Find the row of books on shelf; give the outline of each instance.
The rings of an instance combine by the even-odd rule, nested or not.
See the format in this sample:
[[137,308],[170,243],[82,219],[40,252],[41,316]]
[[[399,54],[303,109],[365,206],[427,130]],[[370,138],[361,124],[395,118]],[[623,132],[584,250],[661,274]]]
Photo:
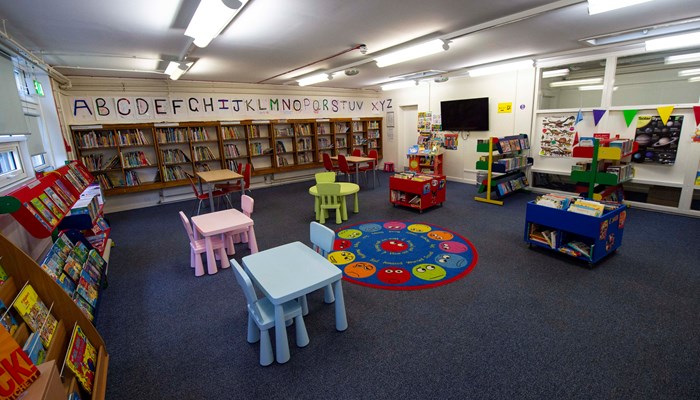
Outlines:
[[297,151],[303,151],[312,150],[312,143],[311,138],[301,138],[297,140]]
[[219,159],[214,154],[209,147],[205,146],[196,146],[192,148],[195,161],[199,161],[212,160]]
[[187,174],[181,166],[165,166],[163,169],[163,177],[166,182],[174,181],[187,179]]
[[559,209],[582,214],[594,216],[599,216],[607,211],[617,209],[620,205],[619,203],[610,201],[597,201],[574,196],[568,196],[554,193],[550,193],[536,197],[535,203],[542,206]]
[[222,130],[223,132],[223,140],[238,139],[245,139],[246,137],[244,127],[240,126],[224,126]]
[[524,167],[524,166],[528,165],[528,156],[519,156],[518,157],[506,158],[497,159],[496,163],[504,166],[505,170],[512,170]]
[[[584,257],[590,260],[592,256],[592,251],[593,245],[589,245],[579,240],[566,240],[565,234],[557,230],[535,224],[530,224],[529,229],[529,240],[548,246],[553,249],[558,250],[563,253],[577,257]],[[562,243],[563,241],[567,243]]]
[[530,148],[529,141],[527,135],[523,134],[508,136],[502,138],[498,138],[497,144],[497,148],[500,153],[506,153],[526,150]]
[[117,154],[115,154],[108,158],[103,154],[88,154],[81,157],[81,162],[91,171],[99,171],[116,168],[120,168],[119,162],[119,158]]
[[225,144],[224,147],[224,151],[225,157],[229,158],[232,157],[237,157],[241,156],[241,154],[239,150],[237,145],[233,144]]
[[178,143],[190,141],[189,140],[187,129],[183,128],[166,128],[164,129],[157,129],[156,133],[159,143]]
[[119,145],[123,146],[136,145],[151,145],[151,139],[146,136],[140,129],[134,129],[136,130],[118,131]]
[[434,177],[430,175],[418,173],[414,171],[406,171],[402,172],[398,172],[391,176],[400,179],[406,179],[421,182],[431,181]]
[[192,141],[201,141],[216,140],[216,136],[215,132],[210,134],[209,130],[203,127],[198,127],[196,128],[190,128],[191,138]]
[[[3,326],[0,330],[0,346],[9,359],[2,361],[3,365],[10,365],[10,359],[14,368],[22,362],[26,364],[21,366],[25,372],[30,371],[25,376],[26,384],[17,387],[26,389],[33,381],[31,372],[38,371],[34,366],[42,364],[46,360],[47,352],[59,323],[51,313],[53,304],[47,306],[28,281],[7,307],[0,299],[0,322]],[[61,371],[67,366],[75,375],[80,385],[88,394],[92,394],[97,358],[97,350],[83,332],[78,323],[74,324]],[[23,321],[31,332],[21,347],[16,341],[14,335]],[[0,264],[0,287],[9,278]],[[12,396],[21,396],[23,390],[19,389],[12,392]],[[17,351],[23,351],[26,357],[16,357]],[[14,383],[19,384],[21,379],[17,379]],[[19,398],[17,397],[3,397],[7,398]]]
[[390,190],[390,202],[396,202],[407,203],[416,206],[420,206],[421,202],[421,197],[418,195],[397,190]]
[[495,189],[499,196],[503,196],[509,193],[513,192],[517,190],[526,188],[528,185],[527,177],[523,175],[516,178],[501,182],[495,185]]
[[259,155],[266,154],[270,152],[271,152],[271,148],[263,148],[263,144],[259,142],[255,142],[250,144],[250,153],[253,155]]
[[634,174],[634,170],[632,164],[626,164],[624,165],[611,165],[606,168],[606,173],[612,174],[617,176],[617,181],[620,182],[628,180],[633,178]]
[[[41,225],[50,232],[64,216],[71,212],[71,208],[78,199],[61,179],[56,179],[52,185],[48,186],[40,193],[23,204],[24,208],[32,214]],[[75,191],[81,192],[89,185],[89,179],[73,164],[69,164],[68,170],[64,176],[69,180],[70,184],[74,186]]]
[[102,131],[98,132],[92,131],[87,132],[81,132],[77,135],[78,145],[81,148],[111,147],[115,147],[117,142],[116,135],[111,131]]
[[168,164],[177,163],[184,163],[191,162],[189,157],[180,149],[165,149],[161,151],[161,155],[164,163]]
[[122,166],[126,168],[131,167],[135,167],[150,166],[151,164],[146,155],[143,151],[134,151],[130,152],[124,152],[120,153],[122,162]]
[[294,132],[292,127],[291,126],[288,126],[284,127],[276,127],[275,130],[275,136],[278,137],[285,137],[294,136]]

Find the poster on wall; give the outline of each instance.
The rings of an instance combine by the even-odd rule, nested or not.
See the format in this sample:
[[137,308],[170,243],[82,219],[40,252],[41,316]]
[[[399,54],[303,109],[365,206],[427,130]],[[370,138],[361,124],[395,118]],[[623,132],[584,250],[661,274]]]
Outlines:
[[576,115],[568,115],[566,116],[553,116],[543,117],[541,122],[542,128],[542,134],[540,140],[540,145],[541,149],[539,155],[546,157],[571,157],[574,142],[575,130],[574,126],[576,119]]
[[638,151],[632,157],[632,162],[643,163],[652,163],[664,165],[673,165],[675,162],[683,120],[683,116],[670,116],[665,125],[660,116],[639,116],[635,133],[635,140],[638,144]]

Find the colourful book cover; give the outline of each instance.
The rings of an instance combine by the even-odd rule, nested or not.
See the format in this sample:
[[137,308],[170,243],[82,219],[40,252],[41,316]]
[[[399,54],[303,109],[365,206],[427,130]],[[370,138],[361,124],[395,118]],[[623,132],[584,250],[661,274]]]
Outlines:
[[68,295],[72,297],[75,291],[77,285],[70,278],[67,274],[63,273],[61,273],[55,280]]
[[75,259],[72,254],[68,256],[62,270],[75,282],[79,282],[78,281],[82,272],[83,267],[83,263],[81,263]]
[[74,247],[71,253],[75,259],[79,261],[81,265],[84,264],[88,257],[89,250],[83,242],[78,242]]
[[0,363],[3,367],[3,382],[2,389],[3,399],[13,400],[21,396],[26,389],[37,379],[40,374],[39,370],[11,335],[3,329],[0,329]]
[[39,198],[34,198],[30,200],[31,204],[41,215],[51,227],[55,226],[58,222],[56,218],[47,207],[43,204]]
[[100,273],[100,274],[105,271],[104,270],[106,266],[106,262],[103,258],[96,250],[93,249],[89,251],[88,256],[88,260],[93,266],[97,268]]
[[80,296],[76,296],[74,300],[76,304],[82,311],[88,319],[92,322],[94,318],[94,308],[86,301]]
[[71,204],[75,202],[77,199],[61,180],[57,180],[54,187],[55,191],[61,195],[65,199],[67,204]]
[[84,300],[94,308],[97,303],[98,294],[97,285],[91,282],[90,277],[86,275],[81,274],[80,278],[77,284],[76,293],[81,296]]
[[6,272],[0,263],[0,286],[2,286],[9,278],[8,274]]
[[44,228],[50,231],[52,230],[52,228],[47,222],[36,210],[32,205],[28,203],[24,203],[24,207],[41,223]]
[[46,306],[39,297],[31,285],[27,284],[19,293],[15,302],[14,306],[24,321],[26,322],[33,332],[40,332],[42,343],[48,348],[57,325],[57,320],[50,313]]
[[43,193],[39,195],[39,199],[40,199],[42,203],[44,203],[53,214],[59,219],[63,218],[63,213],[59,207],[52,201],[46,193]]
[[60,249],[62,253],[68,255],[73,248],[74,246],[72,242],[63,231],[57,238],[55,242],[54,241],[54,246]]
[[39,335],[34,332],[30,334],[23,347],[23,350],[31,360],[33,364],[38,365],[44,362],[46,355],[46,349],[41,342]]
[[13,336],[19,325],[12,311],[8,309],[2,300],[0,300],[0,322],[5,329]]
[[70,209],[69,205],[65,203],[63,199],[50,187],[46,187],[44,191],[59,208],[64,214]]
[[41,264],[41,268],[50,275],[54,279],[62,273],[66,260],[67,256],[63,253],[56,247],[52,247],[49,252],[44,259]]
[[93,389],[94,375],[96,370],[97,352],[95,348],[86,337],[79,325],[75,324],[67,351],[65,363],[75,374],[82,387],[91,394]]

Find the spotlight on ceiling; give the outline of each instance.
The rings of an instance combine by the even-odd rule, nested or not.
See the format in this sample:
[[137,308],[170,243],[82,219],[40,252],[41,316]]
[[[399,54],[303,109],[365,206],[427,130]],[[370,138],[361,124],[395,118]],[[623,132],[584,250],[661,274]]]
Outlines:
[[355,68],[349,68],[344,71],[344,72],[346,76],[354,76],[358,74],[359,74],[359,69]]
[[437,76],[439,77],[435,77],[434,80],[435,83],[441,83],[445,82],[449,80],[449,77],[445,76]]

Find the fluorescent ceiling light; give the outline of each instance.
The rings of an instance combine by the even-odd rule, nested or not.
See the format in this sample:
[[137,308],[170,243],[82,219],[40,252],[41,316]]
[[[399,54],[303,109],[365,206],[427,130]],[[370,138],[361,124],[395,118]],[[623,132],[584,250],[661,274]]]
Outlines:
[[248,0],[201,0],[185,32],[185,35],[193,38],[195,45],[201,48],[206,47],[214,37],[218,36],[248,1]]
[[299,86],[305,86],[330,80],[332,79],[332,75],[330,75],[326,73],[321,73],[319,74],[314,75],[301,79],[297,80]]
[[588,0],[588,5],[589,15],[592,15],[626,7],[647,2],[652,0]]
[[678,72],[678,76],[681,77],[697,75],[700,75],[700,68],[696,69],[694,69],[682,70]]
[[171,80],[176,80],[180,78],[195,62],[187,62],[189,63],[183,62],[171,61],[164,72],[165,74],[169,75]]
[[700,76],[696,77],[692,77],[688,79],[688,82],[700,82]]
[[563,68],[565,69],[560,69],[547,71],[543,71],[542,74],[542,78],[550,78],[554,77],[567,76],[570,72],[571,71],[567,68]]
[[[603,90],[604,86],[605,85],[591,85],[587,86],[580,86],[578,89],[581,91],[590,91]],[[613,87],[613,91],[615,91],[619,88],[617,87]]]
[[382,84],[381,89],[384,91],[394,90],[397,89],[410,87],[418,85],[416,81],[408,80],[410,81],[401,81],[383,85]]
[[467,72],[470,77],[476,77],[493,74],[511,71],[526,68],[533,66],[533,60],[523,60],[525,61],[520,61],[497,65],[483,67],[472,69]]
[[696,62],[700,61],[700,53],[691,53],[687,54],[677,55],[665,57],[665,64],[676,64],[683,63]]
[[582,85],[593,85],[602,83],[603,78],[589,78],[587,79],[567,80],[555,82],[550,83],[549,86],[552,87],[577,86]]
[[375,58],[378,67],[382,68],[387,66],[422,57],[441,52],[442,51],[446,51],[449,47],[446,42],[440,39],[436,39],[431,41],[386,54]]
[[700,45],[700,32],[693,32],[695,33],[683,34],[656,39],[646,40],[645,45],[646,51],[656,51],[688,47],[696,46]]

